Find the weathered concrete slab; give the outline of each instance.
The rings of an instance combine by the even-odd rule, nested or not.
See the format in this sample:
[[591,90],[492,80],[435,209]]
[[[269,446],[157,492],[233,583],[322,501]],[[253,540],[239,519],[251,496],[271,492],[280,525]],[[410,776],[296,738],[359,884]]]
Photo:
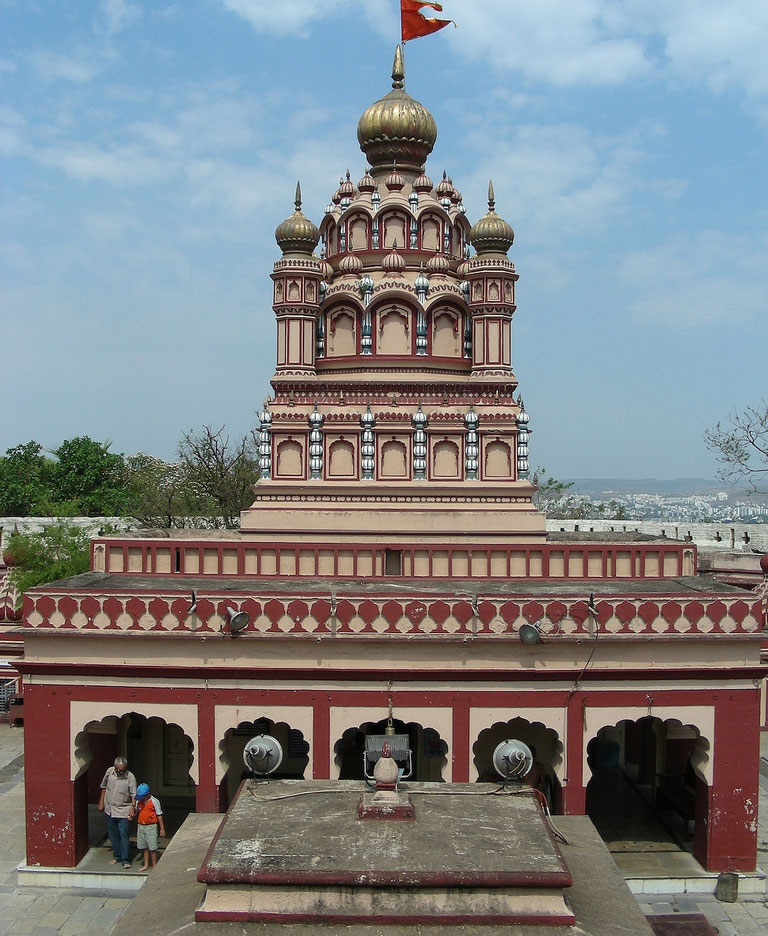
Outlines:
[[[349,925],[252,923],[246,924],[249,936],[355,936],[453,936],[488,936],[489,932],[508,932],[514,936],[652,936],[652,931],[600,838],[587,817],[556,817],[557,826],[567,837],[570,844],[560,846],[574,880],[567,897],[577,919],[576,926],[547,926],[516,925],[497,929],[465,924],[435,926],[427,924],[396,925],[362,924]],[[215,814],[195,814],[188,818],[145,885],[118,922],[109,936],[194,936],[243,936],[244,925],[236,922],[194,923],[194,913],[205,892],[205,885],[197,881],[197,872],[223,817]]]
[[358,821],[357,811],[361,795],[370,789],[363,781],[279,781],[268,783],[249,781],[242,785],[202,869],[200,879],[210,883],[380,885],[385,886],[511,886],[568,887],[572,878],[545,824],[537,799],[531,791],[500,792],[497,784],[414,783],[401,786],[414,802],[414,822]]

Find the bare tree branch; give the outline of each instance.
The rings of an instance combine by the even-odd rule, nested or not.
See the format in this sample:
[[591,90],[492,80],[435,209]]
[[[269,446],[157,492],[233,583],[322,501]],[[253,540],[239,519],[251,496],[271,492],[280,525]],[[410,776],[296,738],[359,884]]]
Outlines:
[[742,482],[750,494],[768,494],[768,404],[764,398],[758,406],[748,406],[741,412],[735,411],[731,414],[727,423],[717,422],[704,433],[705,444],[713,452],[721,466],[717,473],[718,478],[731,483]]

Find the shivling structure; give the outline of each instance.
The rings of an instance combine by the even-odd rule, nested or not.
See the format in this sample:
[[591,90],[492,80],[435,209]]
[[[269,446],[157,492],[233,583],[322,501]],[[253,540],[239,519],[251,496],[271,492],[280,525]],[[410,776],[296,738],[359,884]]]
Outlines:
[[470,225],[459,190],[445,172],[434,182],[425,169],[438,132],[432,114],[406,92],[399,51],[390,92],[364,111],[357,134],[368,165],[358,182],[343,176],[318,227],[304,215],[297,188],[295,210],[275,231],[282,254],[272,273],[278,344],[272,393],[261,414],[261,476],[238,532],[164,531],[94,539],[90,573],[31,590],[24,605],[27,831],[29,864],[74,866],[87,849],[89,817],[105,767],[120,753],[168,806],[211,812],[225,809],[241,781],[243,746],[261,731],[279,739],[285,755],[276,779],[362,780],[368,738],[390,726],[407,737],[414,782],[468,783],[489,777],[493,750],[504,738],[519,738],[535,749],[535,781],[558,814],[590,813],[612,794],[606,776],[637,786],[651,806],[677,813],[691,834],[693,854],[709,871],[755,868],[762,612],[756,596],[696,576],[695,546],[680,541],[633,536],[547,535],[528,468],[529,421],[511,365],[511,334],[517,273],[510,258],[514,231],[497,212],[491,185],[487,213]]

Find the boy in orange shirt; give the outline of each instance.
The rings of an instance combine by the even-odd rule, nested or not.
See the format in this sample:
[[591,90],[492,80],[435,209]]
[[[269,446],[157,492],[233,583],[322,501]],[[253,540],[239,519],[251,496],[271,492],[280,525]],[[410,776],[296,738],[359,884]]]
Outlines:
[[136,796],[136,813],[138,822],[137,839],[137,848],[144,851],[144,862],[138,871],[145,872],[150,870],[150,855],[153,868],[157,862],[158,834],[158,823],[161,837],[166,837],[161,804],[158,799],[150,795],[150,788],[148,784],[142,783],[137,787]]

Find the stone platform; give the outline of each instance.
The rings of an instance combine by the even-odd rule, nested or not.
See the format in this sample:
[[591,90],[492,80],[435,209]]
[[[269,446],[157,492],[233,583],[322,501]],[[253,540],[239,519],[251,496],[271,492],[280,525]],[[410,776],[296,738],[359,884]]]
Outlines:
[[563,895],[573,879],[545,822],[539,803],[531,791],[499,792],[495,784],[413,783],[401,788],[413,804],[414,819],[403,822],[357,818],[361,798],[369,788],[360,781],[282,781],[267,783],[248,781],[242,785],[209,850],[197,878],[208,886],[195,920],[351,923],[365,922],[509,924],[571,924],[576,921]]

